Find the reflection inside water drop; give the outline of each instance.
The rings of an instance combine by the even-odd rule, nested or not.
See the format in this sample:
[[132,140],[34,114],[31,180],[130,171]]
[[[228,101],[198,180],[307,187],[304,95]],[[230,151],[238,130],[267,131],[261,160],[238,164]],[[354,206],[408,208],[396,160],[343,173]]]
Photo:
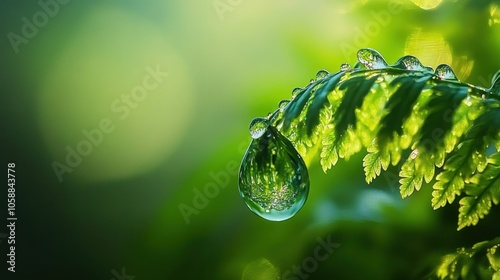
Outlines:
[[387,63],[380,53],[373,49],[365,48],[364,49],[360,49],[357,54],[359,62],[369,69],[379,69],[388,67]]
[[239,180],[239,191],[241,196],[251,211],[268,220],[277,221],[285,220],[295,215],[301,208],[304,204],[307,198],[309,189],[309,178],[307,168],[303,160],[293,146],[291,142],[272,126],[269,126],[265,132],[260,138],[252,140],[247,150],[240,167]]
[[347,71],[351,69],[351,67],[349,63],[342,63],[340,67],[340,71],[344,71],[343,72]]
[[317,72],[316,76],[316,80],[319,80],[324,78],[328,76],[329,74],[330,73],[326,70],[321,70]]
[[436,68],[435,72],[435,76],[436,74],[439,78],[447,80],[457,80],[457,79],[452,69],[449,65],[445,64],[441,64]]
[[251,121],[249,129],[251,136],[254,139],[256,139],[260,137],[264,134],[267,129],[267,128],[269,125],[268,120],[265,118],[264,118],[259,117],[255,118]]

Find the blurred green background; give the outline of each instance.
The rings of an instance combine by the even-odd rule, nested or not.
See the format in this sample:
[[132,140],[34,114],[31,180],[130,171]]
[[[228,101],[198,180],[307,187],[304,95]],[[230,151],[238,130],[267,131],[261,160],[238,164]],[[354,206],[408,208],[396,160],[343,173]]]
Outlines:
[[[274,110],[280,100],[290,98],[291,89],[307,84],[321,68],[336,72],[342,62],[355,63],[357,50],[366,47],[378,49],[390,64],[405,54],[414,54],[426,65],[434,67],[441,63],[451,64],[460,80],[489,88],[492,75],[499,69],[500,29],[500,3],[492,1],[398,1],[357,0],[353,1],[256,1],[234,0],[208,1],[8,1],[2,1],[1,89],[2,165],[15,161],[17,186],[16,275],[20,279],[278,279],[404,279],[425,276],[441,255],[497,235],[494,212],[476,227],[456,232],[457,205],[437,211],[431,211],[429,185],[408,199],[400,200],[395,168],[369,185],[365,184],[360,155],[340,163],[325,175],[315,159],[310,163],[311,190],[306,205],[294,218],[283,222],[268,222],[251,213],[238,195],[236,169],[250,140],[248,129],[249,120]],[[332,252],[318,246],[329,240],[337,245]],[[0,239],[1,258],[6,257],[6,239]],[[317,259],[317,247],[327,258]],[[7,268],[2,260],[2,274]],[[7,206],[1,208],[4,218]]]

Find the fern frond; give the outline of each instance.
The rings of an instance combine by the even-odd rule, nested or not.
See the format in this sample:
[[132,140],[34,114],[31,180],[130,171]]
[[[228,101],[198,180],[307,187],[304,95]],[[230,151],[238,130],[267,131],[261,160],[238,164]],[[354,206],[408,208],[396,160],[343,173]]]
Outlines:
[[[499,205],[500,198],[500,70],[494,75],[491,87],[487,89],[460,82],[448,65],[439,65],[435,71],[422,65],[414,56],[405,56],[392,65],[388,65],[379,53],[371,49],[361,49],[358,53],[358,61],[352,69],[347,64],[343,64],[340,71],[330,74],[322,69],[307,86],[293,90],[291,101],[280,102],[280,107],[266,119],[259,118],[258,133],[254,133],[249,156],[243,158],[260,159],[243,163],[246,169],[240,171],[247,188],[252,188],[253,197],[259,198],[263,177],[266,184],[281,192],[290,188],[307,192],[309,183],[307,169],[301,158],[310,152],[320,151],[320,164],[325,172],[337,163],[340,157],[346,159],[365,148],[367,153],[362,160],[366,183],[370,183],[391,165],[398,166],[403,159],[399,173],[400,192],[403,199],[420,190],[424,182],[429,183],[434,180],[431,203],[435,210],[459,199],[458,230],[475,225],[490,212],[493,205]],[[494,240],[478,243],[469,249],[462,248],[456,253],[445,255],[435,272],[439,279],[467,279],[500,277],[500,237]],[[301,207],[307,194],[291,196],[290,204],[294,214]],[[243,174],[245,170],[263,170],[262,166],[274,173],[269,176],[262,176],[256,172]],[[292,211],[288,209],[275,208],[266,211]],[[295,204],[291,202],[295,196],[303,199]],[[281,147],[287,151],[280,154],[283,158],[277,158]],[[283,194],[269,192],[266,197]]]
[[398,166],[403,158],[399,174],[400,192],[404,199],[420,189],[424,182],[429,183],[434,180],[431,204],[434,209],[442,207],[463,195],[460,201],[459,227],[476,224],[478,220],[488,213],[492,203],[499,199],[492,196],[500,170],[495,164],[495,158],[488,158],[486,150],[491,144],[500,149],[500,71],[494,76],[491,87],[487,89],[461,82],[455,76],[451,68],[443,64],[438,66],[435,71],[422,65],[416,57],[406,56],[389,66],[379,53],[371,49],[361,49],[358,53],[358,61],[353,68],[342,66],[340,71],[330,74],[322,69],[307,86],[293,90],[291,100],[276,110],[268,119],[269,125],[275,128],[289,140],[302,157],[319,147],[321,166],[325,172],[337,163],[340,157],[346,159],[364,149],[367,153],[363,160],[365,179],[369,183],[387,169],[389,165]]

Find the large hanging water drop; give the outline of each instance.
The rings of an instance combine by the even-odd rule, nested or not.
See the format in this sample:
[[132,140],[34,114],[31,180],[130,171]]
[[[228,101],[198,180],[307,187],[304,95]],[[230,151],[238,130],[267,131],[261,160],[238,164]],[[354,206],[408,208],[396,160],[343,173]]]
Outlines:
[[249,130],[252,138],[255,139],[259,138],[264,134],[267,129],[269,125],[268,120],[265,118],[258,117],[253,119],[250,123]]
[[360,49],[357,54],[359,62],[369,69],[379,69],[388,67],[387,63],[380,53],[373,49],[365,48],[364,49]]
[[446,80],[453,80],[458,81],[452,69],[449,65],[445,64],[441,64],[436,68],[435,72],[435,76],[436,75],[440,78]]
[[301,208],[304,204],[307,198],[309,190],[309,177],[306,165],[303,160],[290,141],[272,126],[268,126],[267,130],[260,138],[252,140],[245,154],[240,168],[239,177],[239,192],[245,202],[251,211],[265,219],[275,221],[280,221],[285,220],[295,215]]

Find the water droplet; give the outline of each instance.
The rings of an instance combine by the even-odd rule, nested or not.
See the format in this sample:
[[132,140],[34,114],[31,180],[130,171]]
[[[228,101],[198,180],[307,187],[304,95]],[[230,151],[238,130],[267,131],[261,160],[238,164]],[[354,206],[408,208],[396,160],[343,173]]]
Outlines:
[[290,100],[281,100],[278,105],[279,108],[284,108],[289,102],[290,104]]
[[245,202],[251,211],[265,219],[275,221],[281,221],[292,217],[301,209],[307,198],[309,190],[309,178],[307,168],[303,160],[290,141],[272,126],[270,126],[260,138],[252,140],[246,152],[240,167],[239,178],[239,192]]
[[316,80],[319,80],[324,78],[329,75],[329,72],[326,70],[321,70],[317,72],[316,76]]
[[294,88],[292,91],[292,98],[296,98],[294,97],[297,96],[299,92],[300,93],[303,89],[304,88],[296,87],[298,88]]
[[440,78],[446,80],[458,80],[455,75],[452,69],[449,65],[445,64],[440,64],[436,69],[434,74],[438,76]]
[[379,69],[388,67],[387,63],[380,53],[373,49],[367,48],[363,48],[365,49],[360,49],[357,54],[358,58],[359,63],[360,62],[369,69]]
[[340,71],[344,71],[343,72],[347,71],[351,69],[351,67],[349,63],[342,63],[340,67]]
[[266,131],[269,125],[268,120],[265,118],[258,117],[253,119],[250,123],[250,127],[249,128],[251,136],[253,139],[257,139],[261,137]]
[[421,62],[415,56],[407,55],[405,56],[400,58],[393,66],[394,67],[402,69],[413,70],[428,72],[433,72],[432,68],[423,66]]

